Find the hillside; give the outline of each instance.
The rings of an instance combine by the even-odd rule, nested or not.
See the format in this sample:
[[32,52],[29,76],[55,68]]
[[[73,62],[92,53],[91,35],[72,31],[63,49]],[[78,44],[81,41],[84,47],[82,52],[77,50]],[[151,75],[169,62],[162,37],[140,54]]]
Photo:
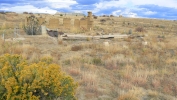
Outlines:
[[[39,35],[35,36],[27,36],[21,28],[19,30],[19,34],[18,38],[22,38],[23,39],[13,41],[14,36],[13,32],[14,30],[11,25],[4,27],[3,22],[16,24],[20,25],[24,25],[26,15],[21,14],[13,15],[8,15],[0,14],[0,34],[5,33],[5,42],[2,40],[0,40],[0,55],[7,53],[16,54],[20,54],[30,62],[34,62],[38,61],[42,57],[47,56],[52,57],[54,62],[60,65],[63,71],[72,76],[79,84],[76,95],[79,100],[126,100],[129,98],[128,100],[176,100],[177,92],[177,82],[173,80],[177,79],[176,69],[177,63],[177,44],[175,43],[177,39],[177,21],[166,20],[138,18],[110,17],[98,17],[97,19],[93,19],[94,23],[93,30],[86,32],[82,33],[74,30],[62,30],[67,34],[82,34],[91,35],[114,34],[127,34],[130,36],[128,38],[116,39],[102,39],[94,40],[90,39],[84,40],[58,40],[54,38]],[[55,17],[61,19],[65,16],[41,15],[35,15],[39,17],[41,16],[47,19]],[[72,19],[82,17],[76,16],[66,16]]]

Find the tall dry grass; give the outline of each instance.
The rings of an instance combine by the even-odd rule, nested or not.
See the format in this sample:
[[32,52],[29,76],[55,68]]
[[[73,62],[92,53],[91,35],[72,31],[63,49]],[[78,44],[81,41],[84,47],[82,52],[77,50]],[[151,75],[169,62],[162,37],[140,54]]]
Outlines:
[[83,71],[80,82],[78,83],[83,86],[84,86],[85,91],[91,92],[92,93],[96,93],[98,91],[98,87],[99,79],[96,73],[95,72]]
[[0,38],[0,54],[4,53],[3,52],[3,47],[4,43],[3,39]]

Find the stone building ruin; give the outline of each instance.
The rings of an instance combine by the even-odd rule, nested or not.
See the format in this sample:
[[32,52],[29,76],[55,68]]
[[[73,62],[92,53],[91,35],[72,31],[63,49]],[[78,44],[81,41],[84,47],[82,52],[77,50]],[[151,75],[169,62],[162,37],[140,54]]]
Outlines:
[[83,30],[83,29],[88,31],[92,30],[93,24],[92,12],[88,12],[88,16],[80,19],[76,18],[70,19],[72,18],[55,18],[57,17],[53,18],[47,18],[49,19],[45,18],[38,18],[39,20],[40,25],[41,23],[45,21],[48,23],[45,23],[42,25],[47,26],[45,27],[51,30],[60,30],[61,28],[61,31],[66,29],[69,30],[73,29],[73,28],[77,30]]

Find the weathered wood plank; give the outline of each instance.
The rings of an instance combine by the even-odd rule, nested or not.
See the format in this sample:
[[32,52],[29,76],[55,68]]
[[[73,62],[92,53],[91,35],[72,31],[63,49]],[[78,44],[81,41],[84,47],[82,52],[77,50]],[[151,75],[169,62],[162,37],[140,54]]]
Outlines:
[[81,40],[94,39],[107,39],[120,38],[128,38],[128,35],[102,35],[94,36],[80,35],[67,35],[66,37],[66,35],[63,37],[62,38],[66,40],[71,40],[69,39],[73,40],[71,39],[76,40]]

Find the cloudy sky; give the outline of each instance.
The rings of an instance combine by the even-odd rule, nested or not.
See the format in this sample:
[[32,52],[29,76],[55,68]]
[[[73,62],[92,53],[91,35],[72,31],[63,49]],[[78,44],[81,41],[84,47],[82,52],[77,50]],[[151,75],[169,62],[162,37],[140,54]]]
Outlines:
[[62,12],[80,12],[85,14],[88,12],[86,11],[91,11],[96,15],[105,15],[103,14],[110,15],[122,15],[128,17],[136,17],[155,18],[165,19],[176,20],[177,18],[177,0],[0,0],[0,11],[11,11],[21,13],[25,11],[29,12],[38,13],[46,13],[55,14],[57,11]]

